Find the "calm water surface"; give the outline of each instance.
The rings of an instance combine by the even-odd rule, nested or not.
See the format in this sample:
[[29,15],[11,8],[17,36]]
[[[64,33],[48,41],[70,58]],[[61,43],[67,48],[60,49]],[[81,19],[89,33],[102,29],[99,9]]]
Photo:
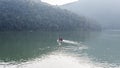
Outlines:
[[[0,68],[120,68],[120,31],[112,31],[94,32],[73,31],[69,32],[39,32],[35,31],[37,32],[0,32]],[[57,41],[56,41],[59,36],[61,36],[65,39],[62,45],[58,45]]]

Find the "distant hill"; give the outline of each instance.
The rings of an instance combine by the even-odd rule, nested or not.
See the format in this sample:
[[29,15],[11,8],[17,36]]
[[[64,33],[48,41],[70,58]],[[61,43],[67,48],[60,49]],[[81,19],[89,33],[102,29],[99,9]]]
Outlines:
[[71,11],[80,15],[83,15],[84,16],[92,19],[95,20],[101,24],[104,29],[120,29],[120,18],[119,20],[120,16],[120,6],[119,8],[120,4],[119,5],[120,1],[120,0],[80,0],[77,2],[75,2],[61,6],[60,7],[64,9],[67,9]]
[[41,2],[37,2],[37,0],[33,1],[35,0],[0,0],[0,31],[24,31],[28,30],[27,31],[31,30],[36,31],[36,30],[45,31],[56,31],[71,30],[75,30],[79,29],[84,30],[96,30],[96,28],[94,28],[90,26],[89,27],[89,22],[84,18],[80,17],[77,15],[73,13],[66,10],[63,10],[56,6],[52,6],[48,4]]

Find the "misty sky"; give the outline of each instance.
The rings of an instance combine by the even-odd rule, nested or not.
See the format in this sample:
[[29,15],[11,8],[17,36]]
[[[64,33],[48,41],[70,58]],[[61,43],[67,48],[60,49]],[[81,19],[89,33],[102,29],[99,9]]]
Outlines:
[[40,1],[46,2],[52,5],[61,5],[72,2],[77,1],[79,0],[42,0]]

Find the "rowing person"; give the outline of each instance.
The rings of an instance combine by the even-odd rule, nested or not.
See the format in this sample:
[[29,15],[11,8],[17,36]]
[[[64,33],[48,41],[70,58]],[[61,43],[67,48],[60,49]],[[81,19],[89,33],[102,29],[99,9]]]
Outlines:
[[60,37],[58,40],[60,42],[64,41],[62,40],[64,39]]
[[60,46],[63,41],[63,38],[59,37],[57,41]]

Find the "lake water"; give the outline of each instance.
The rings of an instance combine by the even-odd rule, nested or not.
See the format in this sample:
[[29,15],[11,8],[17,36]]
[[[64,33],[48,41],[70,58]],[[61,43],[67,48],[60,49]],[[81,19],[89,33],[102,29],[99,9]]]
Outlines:
[[[40,32],[38,31],[34,32],[30,31],[32,32],[0,32],[0,68],[120,68],[120,31],[111,31],[93,32],[78,31],[62,32]],[[64,42],[60,45],[59,46],[56,40],[60,36],[64,38]]]

